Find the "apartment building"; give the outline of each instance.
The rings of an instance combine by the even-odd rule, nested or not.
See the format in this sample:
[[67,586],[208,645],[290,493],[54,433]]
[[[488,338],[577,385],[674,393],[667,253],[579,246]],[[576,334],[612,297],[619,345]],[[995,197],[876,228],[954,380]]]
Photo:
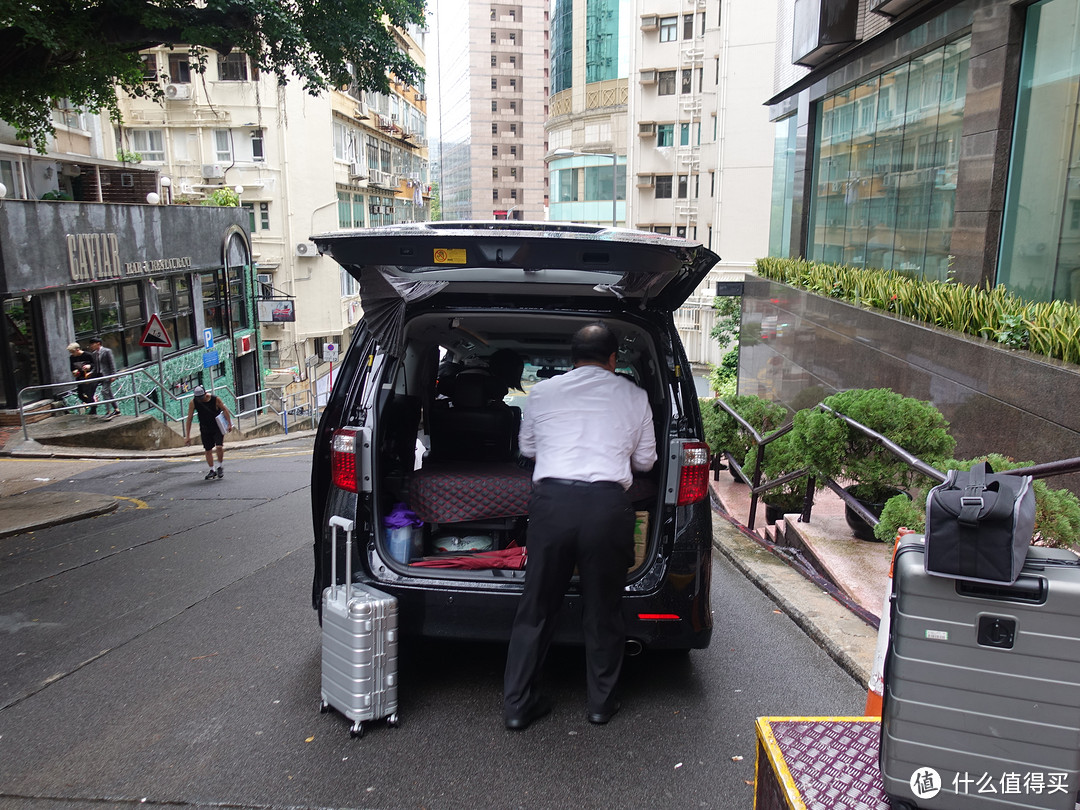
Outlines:
[[543,158],[545,153],[544,123],[547,112],[548,82],[548,0],[495,1],[461,0],[439,0],[434,5],[439,20],[438,77],[440,100],[440,155],[438,177],[442,218],[446,220],[493,219],[544,220],[547,197]]
[[548,150],[546,156],[549,181],[549,219],[608,225],[626,225],[626,157],[630,126],[627,105],[628,76],[630,72],[630,4],[612,0],[554,0],[551,11],[550,101],[547,122]]
[[[357,286],[331,259],[319,256],[309,237],[318,232],[428,219],[430,194],[425,88],[393,84],[390,95],[361,92],[357,87],[345,87],[314,97],[293,82],[279,87],[274,76],[261,75],[245,54],[212,55],[204,75],[191,70],[186,49],[157,48],[142,53],[148,81],[165,81],[165,102],[122,98],[123,125],[105,134],[116,153],[160,172],[162,204],[195,206],[210,200],[239,202],[247,217],[256,272],[255,294],[261,331],[262,365],[283,377],[306,378],[310,368],[326,373],[324,348],[347,342],[361,314]],[[413,29],[394,33],[422,67],[425,30]]]
[[773,129],[762,101],[772,88],[771,76],[774,52],[775,18],[770,5],[748,0],[691,0],[637,0],[633,57],[635,71],[628,101],[629,116],[634,124],[629,142],[630,186],[627,205],[633,227],[695,239],[721,255],[724,266],[746,268],[766,252],[768,238]]

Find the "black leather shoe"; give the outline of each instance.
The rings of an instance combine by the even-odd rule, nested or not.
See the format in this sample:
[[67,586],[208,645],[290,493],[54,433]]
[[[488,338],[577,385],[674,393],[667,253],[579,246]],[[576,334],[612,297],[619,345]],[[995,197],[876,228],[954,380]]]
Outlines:
[[526,729],[534,722],[549,714],[552,708],[551,702],[546,698],[540,697],[525,711],[521,714],[516,716],[505,716],[505,726],[508,730],[517,731],[522,731]]
[[621,702],[615,701],[610,709],[604,712],[589,713],[588,720],[591,724],[601,725],[607,724],[621,708]]

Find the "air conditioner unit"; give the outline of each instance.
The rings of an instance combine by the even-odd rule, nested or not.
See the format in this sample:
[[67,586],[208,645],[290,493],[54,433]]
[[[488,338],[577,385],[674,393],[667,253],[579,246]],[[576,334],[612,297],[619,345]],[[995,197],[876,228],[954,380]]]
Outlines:
[[165,86],[164,91],[165,98],[169,100],[185,100],[191,98],[191,89],[190,85],[182,84],[176,84],[170,83]]
[[350,164],[349,173],[350,178],[365,179],[366,175],[366,170],[362,163],[358,162],[354,162]]
[[373,204],[369,206],[370,213],[374,214],[378,214],[382,213],[382,206]]
[[268,298],[272,296],[273,292],[272,281],[273,283],[273,278],[272,274],[266,273],[257,274],[257,282],[259,289],[259,295],[263,298]]
[[81,174],[81,168],[76,164],[63,163],[60,167],[60,175],[66,177],[79,177]]
[[638,175],[636,179],[636,188],[652,188],[654,184],[654,175]]
[[376,185],[386,187],[389,182],[386,173],[379,170],[371,170],[369,177],[369,183]]
[[643,15],[641,18],[641,30],[646,31],[658,29],[658,15]]
[[224,179],[224,167],[219,164],[207,164],[202,166],[202,175],[204,179]]
[[295,249],[295,255],[299,257],[314,257],[318,255],[318,251],[316,245],[311,242],[301,242],[296,244]]
[[656,123],[652,122],[639,122],[639,131],[638,133],[640,137],[648,137],[655,136],[656,132]]
[[650,84],[655,84],[657,81],[657,70],[653,69],[649,69],[640,71],[639,83],[643,85]]

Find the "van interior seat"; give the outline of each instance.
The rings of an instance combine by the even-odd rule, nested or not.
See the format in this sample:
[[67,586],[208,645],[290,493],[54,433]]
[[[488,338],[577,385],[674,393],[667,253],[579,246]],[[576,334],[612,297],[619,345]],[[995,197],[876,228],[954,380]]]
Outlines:
[[437,400],[432,408],[430,429],[433,460],[444,461],[510,461],[514,456],[521,415],[520,409],[508,406],[500,400],[492,400],[493,386],[498,389],[498,383],[486,374],[461,373],[455,378],[453,400]]

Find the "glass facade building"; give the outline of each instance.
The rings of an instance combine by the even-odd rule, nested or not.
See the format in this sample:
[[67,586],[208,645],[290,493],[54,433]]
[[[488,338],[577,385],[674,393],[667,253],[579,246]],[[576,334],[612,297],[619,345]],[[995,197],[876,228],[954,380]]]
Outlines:
[[810,244],[806,255],[814,260],[864,267],[894,268],[942,280],[948,270],[970,39],[964,37],[820,100],[816,117],[813,196],[810,201]]
[[998,275],[999,281],[1031,300],[1065,300],[1080,303],[1080,115],[1080,3],[1075,0],[1046,0],[1027,9],[1015,130]]
[[1020,11],[1007,0],[963,0],[929,5],[940,10],[909,26],[903,17],[875,19],[870,3],[863,2],[864,38],[848,55],[823,60],[806,73],[786,72],[788,87],[769,100],[776,131],[770,255],[800,255],[815,260],[852,266],[894,269],[932,279],[953,279],[977,286],[1002,284],[1028,300],[1080,300],[1080,0],[1041,0]]

